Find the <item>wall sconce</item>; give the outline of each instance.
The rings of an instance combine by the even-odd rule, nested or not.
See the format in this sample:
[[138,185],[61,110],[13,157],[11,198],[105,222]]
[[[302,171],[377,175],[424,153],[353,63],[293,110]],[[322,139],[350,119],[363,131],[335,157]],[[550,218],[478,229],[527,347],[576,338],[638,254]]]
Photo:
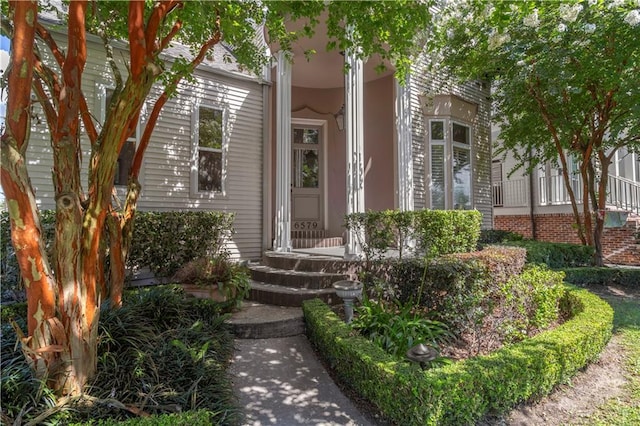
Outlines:
[[344,127],[344,103],[334,115],[335,120],[339,131],[343,131]]

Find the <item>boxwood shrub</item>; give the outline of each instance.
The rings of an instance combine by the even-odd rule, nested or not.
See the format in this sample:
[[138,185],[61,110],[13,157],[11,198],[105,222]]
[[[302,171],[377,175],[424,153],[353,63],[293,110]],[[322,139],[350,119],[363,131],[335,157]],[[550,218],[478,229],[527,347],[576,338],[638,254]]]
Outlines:
[[[224,243],[233,232],[234,214],[214,211],[164,212],[147,212],[137,211],[135,221],[134,232],[127,265],[132,270],[146,266],[158,276],[168,277],[174,274],[179,267],[194,259],[220,254],[225,248]],[[0,273],[2,277],[3,290],[19,288],[20,279],[17,261],[11,244],[9,216],[7,212],[0,212]],[[55,228],[55,210],[45,210],[39,212],[47,248],[52,246]]]
[[563,270],[566,276],[565,280],[568,282],[578,286],[595,285],[611,285],[625,287],[633,289],[640,290],[640,269],[634,268],[593,267],[587,268],[564,268]]
[[481,213],[476,210],[428,210],[402,211],[392,210],[350,214],[345,217],[345,227],[355,231],[360,236],[364,254],[368,260],[380,259],[389,248],[397,249],[402,259],[403,249],[409,240],[414,241],[419,252],[429,258],[433,258],[445,254],[471,251],[476,249],[478,239],[480,235]]
[[477,357],[424,371],[407,361],[398,361],[364,338],[354,333],[328,306],[318,299],[305,302],[303,308],[309,338],[343,382],[373,403],[393,422],[404,425],[455,425],[472,424],[486,414],[504,412],[518,403],[549,392],[557,385],[565,381],[590,362],[596,359],[610,338],[612,330],[613,312],[608,304],[590,292],[567,286],[563,306],[571,312],[571,319],[554,329],[518,343],[504,347],[490,355]]
[[563,243],[556,243],[528,240],[523,240],[519,241],[512,241],[504,242],[505,245],[520,247],[527,249],[527,263],[541,263],[555,269],[584,266],[591,266],[593,262],[594,251],[593,247],[583,245]]
[[429,311],[432,318],[446,323],[454,334],[475,333],[483,327],[485,317],[491,313],[503,297],[501,290],[507,281],[522,272],[525,262],[525,249],[513,247],[490,246],[484,250],[475,252],[451,254],[428,261],[421,259],[405,259],[392,263],[389,273],[385,278],[391,287],[397,289],[399,300],[404,303],[410,301],[424,307]]

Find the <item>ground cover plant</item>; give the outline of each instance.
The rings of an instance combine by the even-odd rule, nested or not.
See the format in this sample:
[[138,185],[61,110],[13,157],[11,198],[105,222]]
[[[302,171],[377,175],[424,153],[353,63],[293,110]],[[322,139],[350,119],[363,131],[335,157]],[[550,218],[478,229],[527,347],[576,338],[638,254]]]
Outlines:
[[354,333],[330,308],[319,300],[307,301],[303,305],[309,338],[341,379],[358,393],[373,403],[395,423],[405,425],[445,425],[472,424],[487,412],[504,412],[521,401],[548,393],[558,384],[566,380],[587,364],[596,358],[611,336],[612,310],[604,301],[584,290],[567,287],[562,306],[569,320],[552,330],[546,331],[516,344],[508,345],[489,355],[475,357],[424,371],[417,366],[393,357],[363,337]]
[[[107,423],[143,416],[201,410],[200,414],[189,413],[184,419],[208,419],[208,424],[237,424],[240,417],[226,369],[233,350],[232,337],[225,323],[221,305],[206,299],[186,298],[180,286],[164,286],[126,292],[124,303],[120,309],[110,309],[106,304],[102,307],[98,343],[98,367],[96,376],[83,397],[69,398],[60,403],[42,381],[36,379],[20,352],[15,350],[15,335],[9,324],[4,323],[4,317],[12,313],[3,311],[2,345],[2,409],[3,423],[14,424],[30,421],[68,424],[75,422],[97,422],[101,419],[110,419]],[[177,413],[157,423],[134,423],[139,424],[184,424]],[[15,318],[20,323],[24,318]]]

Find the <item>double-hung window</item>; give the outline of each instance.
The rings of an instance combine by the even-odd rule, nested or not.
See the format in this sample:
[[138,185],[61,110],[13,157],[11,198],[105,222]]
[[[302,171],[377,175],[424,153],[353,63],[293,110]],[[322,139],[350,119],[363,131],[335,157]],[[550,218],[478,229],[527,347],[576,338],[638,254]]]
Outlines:
[[453,209],[471,209],[471,177],[472,173],[471,166],[471,158],[470,127],[454,122],[451,123],[452,147],[452,162],[451,166],[452,170],[453,190]]
[[226,136],[225,127],[225,114],[223,108],[203,105],[196,105],[194,112],[194,132],[194,150],[192,172],[192,192],[203,194],[224,193]]
[[447,191],[446,176],[446,159],[445,150],[446,146],[445,133],[445,126],[446,122],[443,120],[430,120],[430,142],[431,176],[431,209],[446,209],[446,195]]
[[470,126],[445,118],[429,119],[429,144],[430,204],[431,209],[472,209],[471,130]]

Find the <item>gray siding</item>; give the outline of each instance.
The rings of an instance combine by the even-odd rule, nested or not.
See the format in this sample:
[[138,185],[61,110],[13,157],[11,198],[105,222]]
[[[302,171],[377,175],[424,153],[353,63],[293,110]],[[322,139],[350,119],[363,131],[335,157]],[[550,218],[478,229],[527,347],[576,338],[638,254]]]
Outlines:
[[413,131],[414,185],[414,208],[419,209],[428,207],[427,166],[429,160],[427,150],[426,119],[420,104],[419,95],[428,93],[433,94],[454,95],[478,106],[476,118],[473,124],[472,159],[472,177],[473,207],[481,212],[483,216],[482,228],[492,228],[491,169],[491,151],[490,104],[489,100],[490,92],[488,85],[480,82],[471,82],[459,85],[454,78],[442,72],[434,73],[430,68],[431,59],[427,55],[423,55],[413,64],[411,79],[411,87],[412,91],[411,100]]
[[[263,115],[262,88],[260,84],[247,78],[226,76],[203,65],[195,74],[196,80],[192,83],[182,82],[176,97],[167,102],[160,116],[146,152],[141,175],[142,191],[138,206],[140,210],[166,211],[171,210],[215,210],[235,213],[235,233],[229,247],[234,258],[257,258],[261,257],[262,233],[262,119]],[[190,176],[192,152],[192,107],[197,100],[204,104],[221,106],[226,108],[229,132],[225,189],[225,195],[194,196],[190,190]],[[52,160],[50,143],[45,122],[41,119],[41,125],[34,122],[28,153],[29,171],[40,207],[44,209],[54,208],[53,190],[51,179]],[[106,62],[106,56],[98,43],[90,43],[88,51],[88,61],[83,79],[83,89],[92,113],[97,119],[101,120],[101,92],[99,85],[111,86],[111,73]],[[90,156],[88,139],[83,136],[83,175],[85,190],[87,178],[87,166]],[[153,107],[153,102],[148,102],[142,118],[143,123]],[[160,94],[160,88],[154,88],[150,97],[152,101]],[[116,51],[114,56],[119,59],[128,57],[124,51]],[[121,72],[126,72],[125,67],[121,67]]]

